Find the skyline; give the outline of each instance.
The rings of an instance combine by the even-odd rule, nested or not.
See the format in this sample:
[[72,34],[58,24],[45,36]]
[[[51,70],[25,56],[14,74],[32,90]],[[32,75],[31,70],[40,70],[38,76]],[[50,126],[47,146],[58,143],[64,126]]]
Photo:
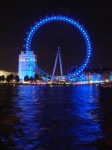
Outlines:
[[[23,46],[26,42],[24,40],[27,36],[26,32],[29,32],[31,26],[34,26],[34,23],[39,21],[47,16],[56,15],[64,15],[74,19],[80,23],[87,31],[90,37],[92,44],[92,55],[88,67],[112,67],[112,55],[111,51],[112,47],[112,27],[111,29],[112,24],[111,1],[97,1],[90,0],[83,1],[85,0],[80,0],[73,3],[69,1],[62,2],[50,1],[52,2],[42,1],[37,1],[39,2],[33,1],[24,1],[20,3],[19,1],[3,2],[0,8],[0,16],[1,20],[0,29],[1,36],[0,37],[1,44],[0,45],[0,53],[1,51],[0,60],[0,69],[11,71],[18,71],[18,58],[21,50],[24,50]],[[51,23],[40,28],[36,33],[33,39],[32,44],[32,49],[37,55],[37,63],[43,70],[48,71],[52,71],[57,50],[58,46],[60,46],[63,66],[65,71],[71,66],[76,66],[80,65],[85,57],[85,51],[83,51],[85,46],[84,40],[81,34],[78,30],[71,27],[65,23],[59,24],[61,23],[57,23],[53,24]],[[76,51],[73,49],[81,49],[80,51]],[[53,65],[49,66],[49,63]]]

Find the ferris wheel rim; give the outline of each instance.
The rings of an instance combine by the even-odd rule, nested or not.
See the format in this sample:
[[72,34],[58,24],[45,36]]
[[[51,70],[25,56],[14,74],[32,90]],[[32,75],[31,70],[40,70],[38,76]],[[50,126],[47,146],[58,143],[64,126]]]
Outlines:
[[[86,48],[86,58],[85,58],[83,63],[82,64],[77,70],[72,73],[71,73],[64,75],[67,79],[70,79],[80,74],[86,67],[89,61],[91,54],[91,50],[92,50],[91,46],[91,42],[89,36],[87,32],[81,24],[75,20],[71,18],[65,16],[59,15],[55,16],[50,16],[40,20],[39,22],[35,23],[35,24],[31,29],[27,36],[26,41],[26,46],[25,44],[26,52],[31,51],[31,45],[32,39],[35,33],[39,28],[45,24],[50,23],[48,22],[53,22],[60,21],[68,23],[72,25],[80,31],[83,36],[84,40],[85,38]],[[44,75],[47,76],[49,75],[51,77],[53,76],[49,74],[41,69],[40,68],[39,66],[36,67],[40,69],[37,70],[40,70],[40,75],[42,75],[41,72],[43,73],[44,71]]]

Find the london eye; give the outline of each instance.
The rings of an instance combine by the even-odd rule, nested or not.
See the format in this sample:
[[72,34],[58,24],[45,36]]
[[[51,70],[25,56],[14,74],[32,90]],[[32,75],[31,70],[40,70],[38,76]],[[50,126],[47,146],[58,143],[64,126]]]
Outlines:
[[[73,19],[65,16],[57,15],[59,16],[53,16],[47,17],[43,19],[42,19],[33,26],[27,36],[26,40],[25,49],[26,53],[30,51],[31,51],[31,45],[32,39],[34,35],[38,30],[39,28],[45,24],[52,22],[57,22],[59,21],[71,24],[72,25],[80,31],[85,41],[86,47],[86,54],[85,58],[83,62],[79,68],[73,72],[65,75],[63,76],[68,80],[69,80],[75,77],[80,74],[84,70],[88,63],[90,59],[92,47],[91,49],[91,42],[89,36],[87,32],[81,24]],[[52,75],[48,73],[43,70],[37,65],[36,68],[35,67],[37,73],[42,77],[44,77],[45,80],[53,78],[52,77]]]

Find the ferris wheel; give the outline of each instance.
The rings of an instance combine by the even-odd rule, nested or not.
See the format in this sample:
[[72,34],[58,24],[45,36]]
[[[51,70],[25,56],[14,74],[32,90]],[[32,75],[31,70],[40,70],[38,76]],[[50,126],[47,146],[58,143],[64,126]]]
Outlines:
[[[72,25],[80,31],[85,41],[86,47],[86,56],[81,66],[75,71],[71,73],[64,75],[64,77],[68,80],[69,80],[77,76],[78,75],[84,70],[88,63],[91,55],[91,50],[92,50],[91,46],[91,42],[89,36],[87,32],[84,28],[83,26],[73,19],[65,16],[57,15],[59,16],[53,16],[47,17],[43,19],[42,19],[33,26],[27,36],[26,40],[25,49],[26,53],[30,51],[31,51],[31,45],[32,39],[35,33],[39,28],[46,24],[50,22],[59,22],[57,21],[68,23]],[[42,77],[44,77],[45,80],[51,79],[52,77],[52,75],[47,73],[47,72],[44,71],[38,66],[37,65],[35,69],[38,74]]]

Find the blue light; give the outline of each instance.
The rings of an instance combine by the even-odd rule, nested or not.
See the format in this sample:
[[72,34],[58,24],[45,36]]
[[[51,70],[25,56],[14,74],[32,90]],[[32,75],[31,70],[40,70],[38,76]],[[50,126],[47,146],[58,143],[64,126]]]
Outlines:
[[110,81],[112,81],[112,74],[110,74]]
[[[82,34],[85,40],[87,49],[86,51],[86,55],[87,55],[85,60],[84,62],[78,70],[73,73],[76,74],[77,74],[83,71],[83,70],[87,64],[89,60],[91,52],[91,46],[90,42],[91,43],[88,35],[86,31],[83,27],[82,25],[81,25],[76,21],[70,18],[64,16],[58,15],[60,16],[54,16],[48,17],[44,19],[37,23],[35,23],[35,26],[31,28],[31,30],[28,34],[28,36],[26,42],[27,43],[26,46],[26,51],[30,51],[31,50],[30,46],[31,48],[31,43],[33,36],[39,27],[41,27],[43,24],[54,21],[60,21],[67,22],[71,24],[79,30]],[[70,76],[71,78],[71,74],[65,76],[69,76],[68,77]],[[41,69],[39,70],[42,72],[43,72]],[[46,72],[45,74],[47,74]]]

